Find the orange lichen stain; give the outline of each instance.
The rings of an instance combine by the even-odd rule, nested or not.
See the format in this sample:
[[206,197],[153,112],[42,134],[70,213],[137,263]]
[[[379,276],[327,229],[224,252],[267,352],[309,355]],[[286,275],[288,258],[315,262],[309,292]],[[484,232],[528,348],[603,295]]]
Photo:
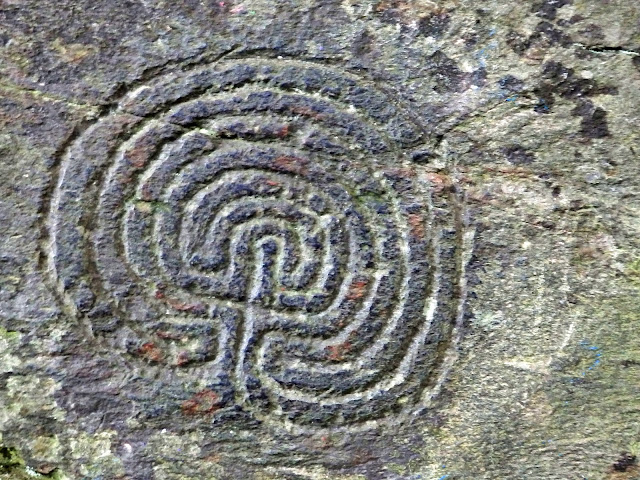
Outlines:
[[214,392],[207,389],[196,394],[190,399],[183,402],[181,406],[183,413],[189,415],[210,414],[220,409],[219,401],[220,397]]
[[167,298],[166,301],[167,304],[174,309],[183,312],[189,312],[197,310],[201,310],[204,309],[204,304],[199,303],[192,304],[178,301],[178,300]]
[[450,179],[447,176],[432,172],[424,172],[424,177],[431,185],[435,192],[441,192],[450,187],[451,183]]
[[298,173],[302,174],[306,173],[305,165],[307,161],[299,157],[289,156],[279,156],[275,161],[276,166],[286,171],[293,173]]
[[182,336],[178,334],[166,331],[159,330],[161,331],[156,331],[155,333],[158,337],[162,339],[175,340],[181,340]]
[[126,152],[126,157],[132,166],[138,169],[144,167],[156,147],[155,145],[144,145],[136,145],[133,149]]
[[332,440],[329,436],[325,435],[322,435],[320,438],[320,448],[328,448],[333,445],[333,441]]
[[145,358],[150,361],[155,362],[161,362],[163,358],[163,354],[159,347],[158,347],[152,342],[147,342],[142,345],[139,349],[139,353]]
[[329,346],[327,348],[327,359],[331,361],[340,361],[344,360],[344,356],[349,353],[353,345],[348,341],[345,342],[340,344]]
[[420,238],[424,238],[425,234],[425,228],[423,219],[421,215],[417,214],[409,214],[408,219],[409,224],[411,228],[410,227],[411,234],[415,237]]
[[403,167],[401,168],[388,169],[385,173],[388,175],[403,178],[412,178],[416,176],[416,172],[413,168]]
[[354,281],[349,288],[349,291],[346,297],[349,300],[354,300],[362,298],[366,292],[366,288],[368,284],[366,281]]
[[302,106],[295,106],[291,108],[291,112],[295,114],[298,114],[310,117],[314,119],[321,119],[325,116],[324,115],[319,113],[308,107]]
[[215,453],[202,458],[203,461],[208,462],[214,463],[218,463],[222,460],[222,456],[219,454]]
[[151,201],[153,197],[152,196],[151,186],[148,184],[144,184],[141,189],[141,199],[145,201]]
[[181,351],[177,356],[176,361],[176,365],[179,366],[183,366],[188,364],[191,360],[189,353],[185,351]]
[[315,450],[324,450],[334,446],[334,441],[330,435],[319,434],[308,437],[302,441],[306,447]]
[[289,131],[289,125],[284,125],[278,130],[277,135],[280,138],[284,138],[288,136],[290,132]]
[[329,448],[333,445],[333,441],[330,436],[326,435],[320,435],[319,437],[315,437],[312,442],[313,443],[313,447],[320,449],[325,449]]

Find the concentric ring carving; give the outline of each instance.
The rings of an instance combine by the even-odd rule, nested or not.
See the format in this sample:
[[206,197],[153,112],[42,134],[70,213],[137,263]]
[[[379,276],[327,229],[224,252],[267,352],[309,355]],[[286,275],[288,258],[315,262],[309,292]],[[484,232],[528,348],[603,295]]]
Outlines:
[[422,141],[421,127],[385,93],[355,76],[320,65],[290,60],[245,59],[224,61],[168,75],[135,90],[79,136],[64,154],[51,206],[49,226],[51,244],[50,267],[68,304],[79,318],[115,349],[142,363],[182,373],[174,378],[207,381],[222,409],[236,405],[262,420],[313,428],[354,425],[400,412],[421,402],[440,374],[459,311],[460,264],[455,206],[448,189],[415,169],[407,159]]

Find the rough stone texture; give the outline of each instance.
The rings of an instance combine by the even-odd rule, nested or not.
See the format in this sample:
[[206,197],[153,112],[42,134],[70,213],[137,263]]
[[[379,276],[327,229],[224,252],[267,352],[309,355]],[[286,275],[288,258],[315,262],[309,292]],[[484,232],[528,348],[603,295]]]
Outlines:
[[640,95],[640,5],[635,0],[417,1],[80,1],[4,0],[0,12],[0,479],[27,478],[90,479],[526,479],[640,479]]

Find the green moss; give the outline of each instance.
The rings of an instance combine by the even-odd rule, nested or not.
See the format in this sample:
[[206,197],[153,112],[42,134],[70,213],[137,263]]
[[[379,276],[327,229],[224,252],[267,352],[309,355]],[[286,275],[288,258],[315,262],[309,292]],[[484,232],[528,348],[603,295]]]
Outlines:
[[0,338],[2,338],[8,341],[10,341],[18,339],[20,335],[19,332],[14,331],[10,331],[0,327]]
[[629,447],[629,453],[634,456],[639,457],[640,457],[640,438],[638,441],[634,441],[630,442]]
[[17,449],[10,447],[0,446],[0,480],[27,480],[42,479],[65,480],[64,476],[57,468],[46,475],[39,473],[27,465],[25,461],[20,454]]
[[628,264],[625,272],[631,281],[636,284],[640,284],[640,257]]
[[21,457],[16,449],[3,446],[0,449],[0,468],[6,469],[13,468],[21,468],[25,466],[25,462]]
[[386,468],[390,471],[396,474],[404,474],[407,468],[403,465],[399,465],[394,463],[386,464]]

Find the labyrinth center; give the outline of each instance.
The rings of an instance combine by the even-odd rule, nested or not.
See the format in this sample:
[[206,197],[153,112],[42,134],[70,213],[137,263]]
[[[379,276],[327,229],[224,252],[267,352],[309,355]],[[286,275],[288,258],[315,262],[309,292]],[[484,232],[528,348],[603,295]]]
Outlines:
[[221,409],[239,407],[259,419],[315,427],[350,425],[395,414],[421,402],[438,376],[456,319],[457,271],[455,217],[446,194],[413,168],[408,158],[421,144],[421,128],[384,93],[356,77],[322,66],[301,62],[258,59],[229,61],[169,75],[135,90],[79,136],[65,153],[51,208],[50,233],[53,246],[50,264],[67,304],[95,335],[133,361],[167,372],[173,382],[209,381]]

